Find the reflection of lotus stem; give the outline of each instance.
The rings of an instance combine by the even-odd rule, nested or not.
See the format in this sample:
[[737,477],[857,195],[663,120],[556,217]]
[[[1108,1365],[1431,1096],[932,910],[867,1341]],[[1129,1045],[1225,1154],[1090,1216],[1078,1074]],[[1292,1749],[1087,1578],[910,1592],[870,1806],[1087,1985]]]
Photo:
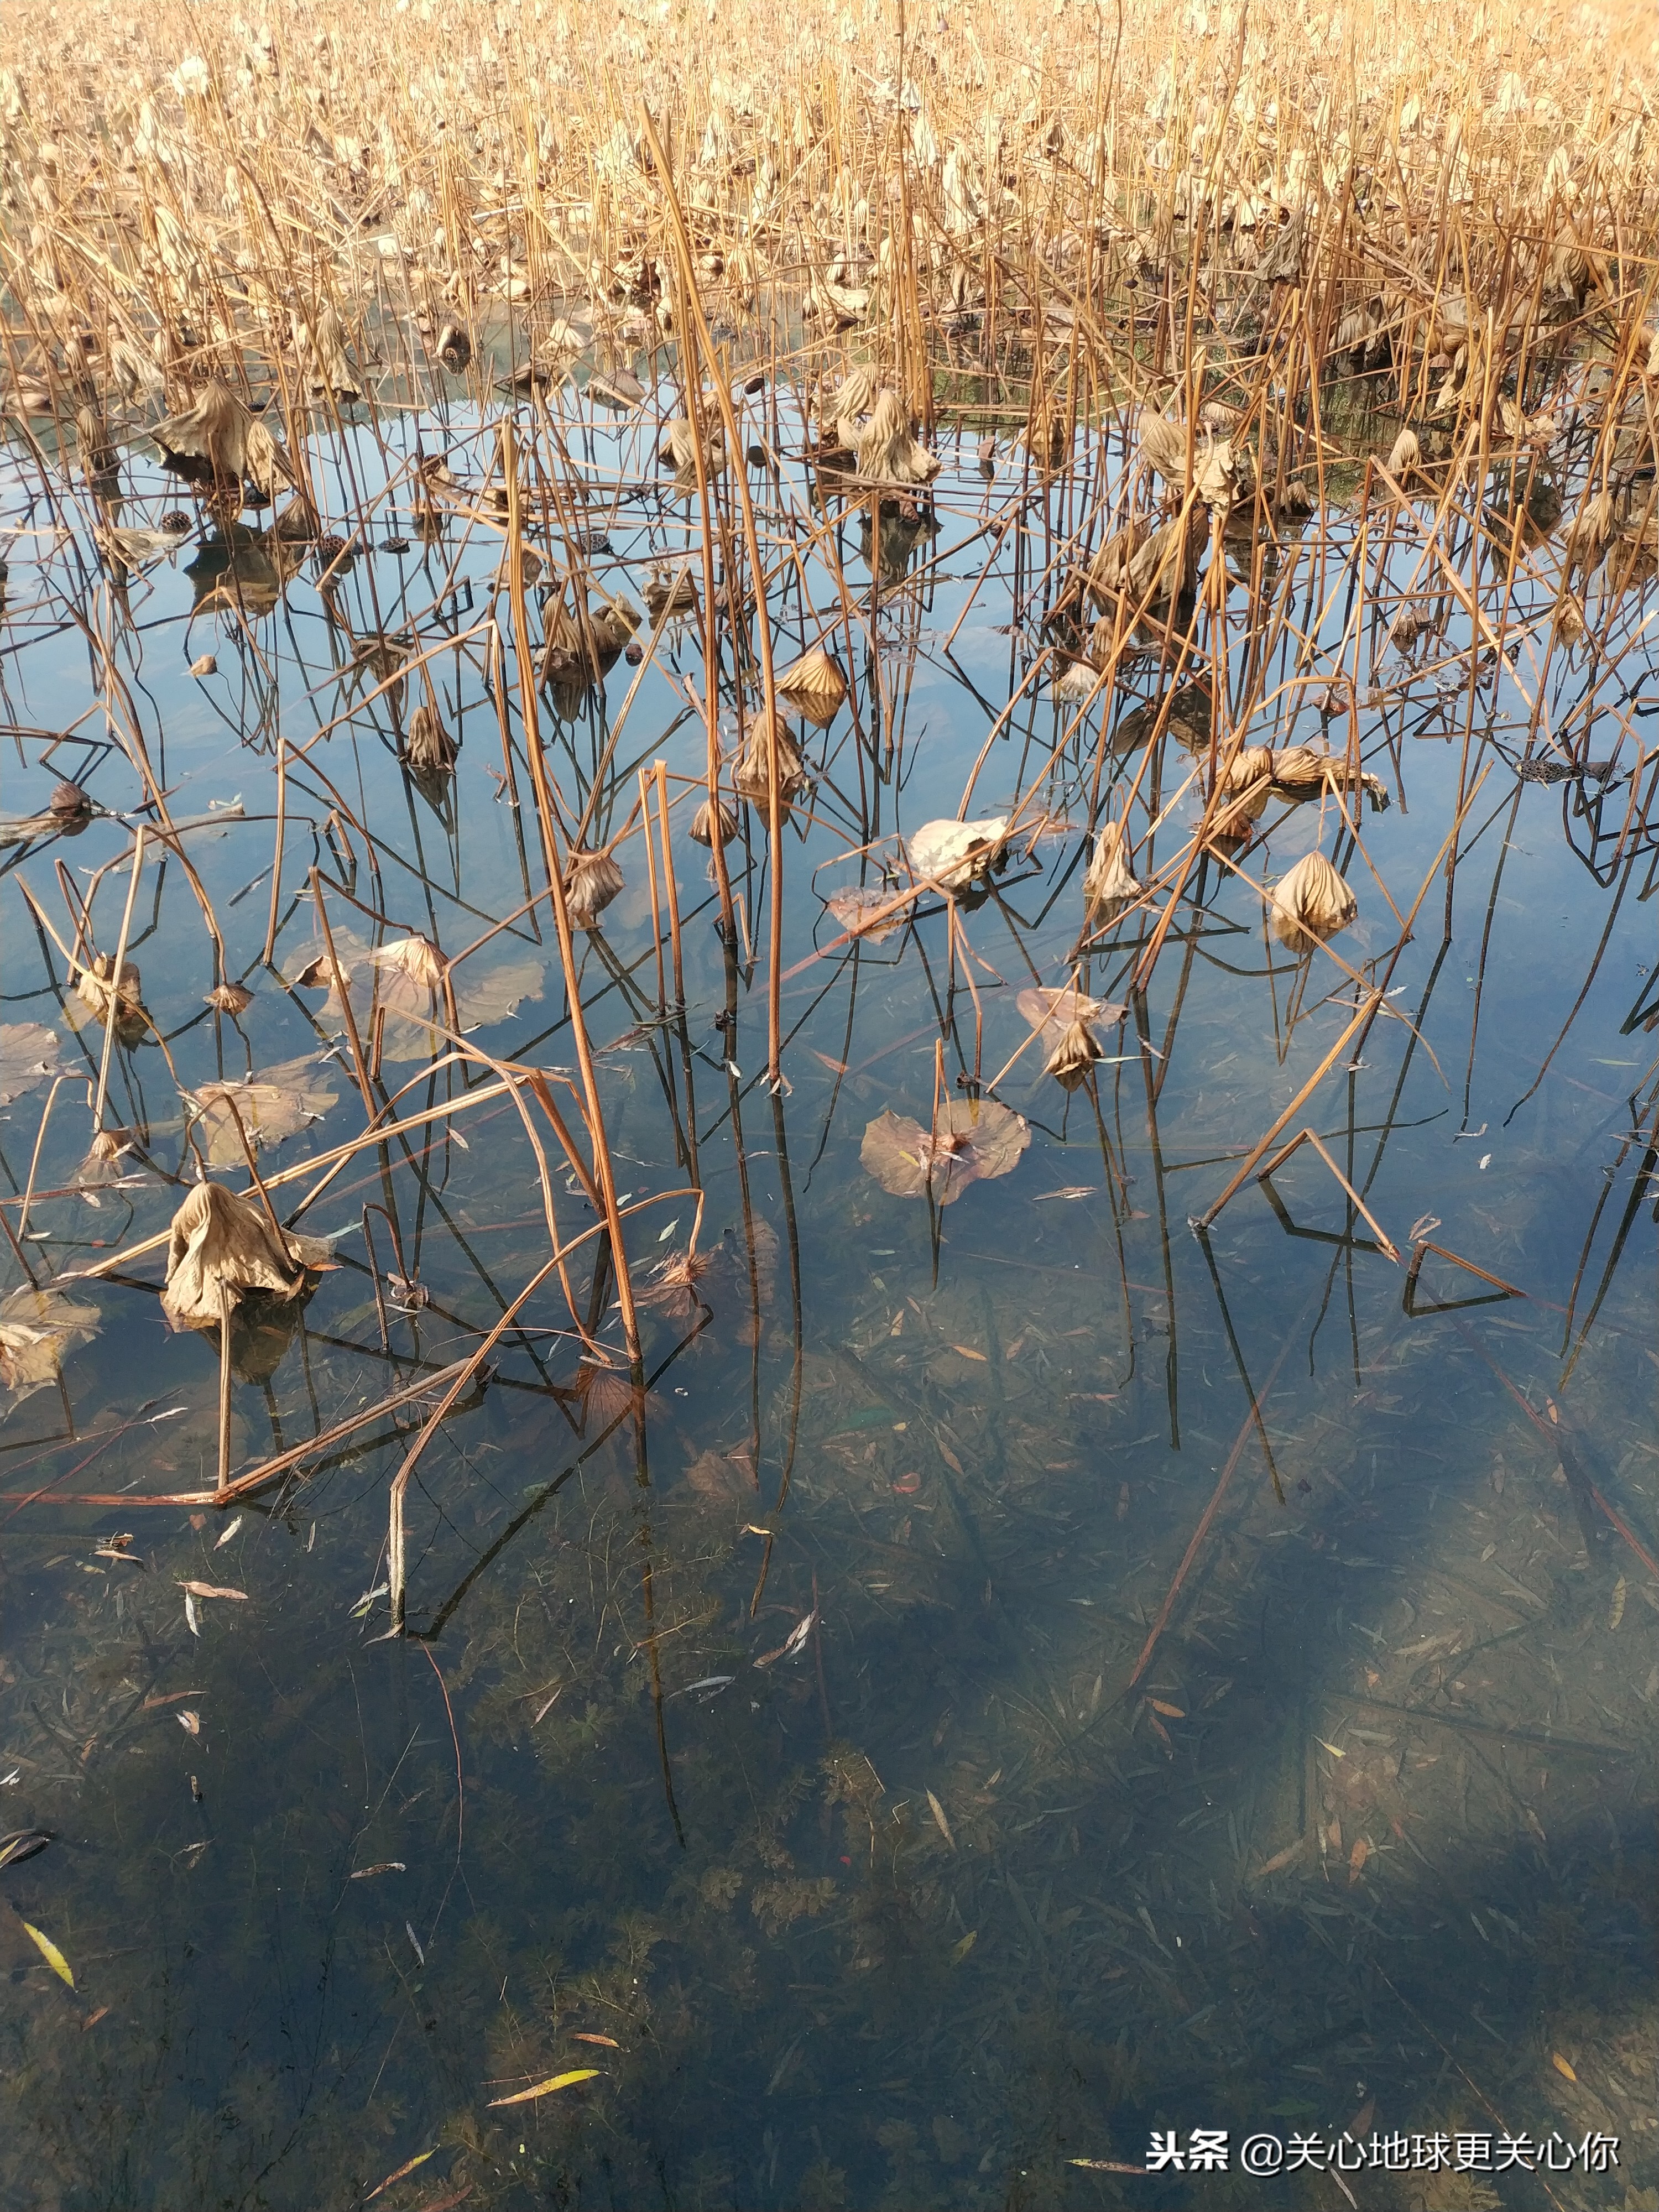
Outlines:
[[105,1012],[105,1031],[99,1079],[92,1120],[94,1135],[102,1128],[112,1048],[120,1012],[120,985],[143,857],[146,830],[143,823],[137,825],[129,887],[111,975]]
[[[653,766],[662,862],[668,900],[676,1007],[683,1010],[685,1006],[680,915],[672,843],[665,761],[659,757]],[[647,809],[647,837],[649,843],[649,817]]]

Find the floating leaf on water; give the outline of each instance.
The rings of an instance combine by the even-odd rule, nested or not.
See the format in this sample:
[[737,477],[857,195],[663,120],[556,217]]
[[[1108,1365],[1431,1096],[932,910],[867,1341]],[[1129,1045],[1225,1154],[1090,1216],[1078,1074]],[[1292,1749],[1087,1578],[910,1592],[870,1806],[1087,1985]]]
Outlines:
[[1608,1623],[1609,1631],[1616,1631],[1620,1626],[1625,1613],[1627,1593],[1626,1577],[1621,1573],[1617,1578],[1612,1596]]
[[330,1247],[315,1238],[285,1231],[281,1249],[263,1207],[218,1184],[206,1182],[193,1188],[175,1212],[170,1229],[166,1284],[161,1295],[162,1308],[175,1328],[216,1326],[222,1317],[222,1292],[233,1308],[251,1291],[268,1291],[283,1299],[294,1298],[304,1286],[306,1268],[328,1263]]
[[459,973],[467,979],[456,988],[457,1006],[463,1030],[492,1026],[510,1019],[525,1002],[541,1000],[545,971],[544,963],[528,957],[511,961],[484,974],[474,975],[469,962]]
[[1030,1140],[1026,1121],[996,1101],[944,1100],[931,1134],[912,1119],[887,1111],[866,1125],[860,1157],[866,1170],[893,1195],[919,1196],[928,1191],[940,1206],[952,1201],[972,1181],[996,1178],[1011,1172]]
[[246,1158],[237,1122],[254,1150],[277,1146],[316,1120],[337,1103],[337,1092],[320,1073],[326,1055],[314,1053],[234,1083],[213,1082],[202,1085],[194,1095],[199,1132],[205,1134],[209,1166],[220,1169],[243,1165]]
[[965,1958],[976,1943],[978,1930],[969,1930],[952,1948],[951,1956],[953,1962],[959,1963]]
[[212,1585],[196,1580],[181,1580],[179,1585],[195,1597],[205,1600],[229,1600],[250,1602],[247,1592],[234,1588]]
[[1152,1697],[1147,1700],[1153,1711],[1167,1717],[1185,1718],[1185,1710],[1172,1704]]
[[[872,943],[883,942],[903,926],[908,917],[902,903],[895,909],[894,894],[878,886],[852,886],[832,894],[825,902],[827,910],[848,934],[864,938]],[[874,920],[866,920],[866,916],[880,916]]]
[[[436,2146],[410,2158],[368,2192],[363,2202],[368,2203],[397,2182],[402,2179],[437,2154]],[[471,356],[470,343],[465,360],[461,361],[459,367],[464,368]]]
[[234,1537],[242,1522],[243,1516],[240,1512],[234,1515],[216,1540],[214,1548],[222,1548]]
[[173,1717],[191,1737],[199,1737],[201,1725],[199,1714],[192,1709],[185,1708]]
[[0,1024],[0,1108],[62,1071],[58,1054],[58,1038],[52,1030],[35,1022]]
[[999,817],[969,822],[945,819],[927,823],[907,841],[907,856],[916,878],[933,881],[947,890],[961,890],[992,866],[1004,848],[1007,832],[1007,817]]
[[389,1872],[402,1872],[407,1870],[404,1862],[381,1862],[353,1870],[347,1878],[351,1881],[368,1879]]
[[38,1290],[24,1285],[9,1293],[0,1303],[0,1386],[6,1392],[8,1409],[21,1403],[35,1391],[57,1382],[64,1355],[76,1346],[90,1340],[97,1333],[102,1319],[98,1307],[70,1299],[54,1289]]
[[18,1865],[43,1850],[55,1839],[55,1832],[33,1829],[25,1829],[0,1835],[0,1869]]
[[505,2097],[489,2101],[489,2110],[512,2106],[536,2100],[579,2082],[599,2076],[599,2069],[581,2069],[566,2071],[546,2079],[529,2087]]
[[928,1789],[925,1792],[935,1824],[953,1854],[957,1849],[948,1820],[939,1800],[932,1790]]
[[802,1650],[817,1619],[817,1612],[816,1607],[799,1621],[782,1644],[758,1657],[754,1662],[757,1668],[767,1668],[781,1659],[795,1656]]
[[1349,885],[1325,856],[1316,850],[1298,860],[1272,890],[1271,908],[1273,933],[1280,943],[1295,954],[1304,955],[1352,923],[1358,913],[1357,898]]
[[615,2039],[601,2033],[586,2032],[573,2032],[573,2039],[614,2049],[620,2049],[621,2045]]
[[21,1923],[24,1930],[34,1943],[51,1968],[72,1990],[76,1988],[74,1975],[64,1954],[55,1943],[39,1929],[25,1920]]
[[185,1596],[185,1607],[186,1624],[191,1633],[199,1638],[200,1633],[199,1617],[194,1596],[187,1593]]
[[1552,2052],[1552,2064],[1565,2079],[1576,2084],[1578,2080],[1576,2071],[1570,2063],[1559,2052]]

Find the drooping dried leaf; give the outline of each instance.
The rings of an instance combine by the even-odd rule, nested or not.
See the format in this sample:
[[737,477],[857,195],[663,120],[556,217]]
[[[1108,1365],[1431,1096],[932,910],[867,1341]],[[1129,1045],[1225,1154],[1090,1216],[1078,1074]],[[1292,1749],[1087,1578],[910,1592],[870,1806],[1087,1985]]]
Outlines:
[[735,811],[722,799],[716,804],[705,799],[697,808],[690,823],[689,834],[694,841],[712,849],[717,833],[722,847],[737,834],[738,821]]
[[76,998],[95,1020],[104,1021],[113,1000],[118,1033],[124,1036],[133,1029],[141,1032],[149,1024],[142,1005],[140,969],[131,961],[123,961],[119,976],[112,988],[111,978],[114,975],[114,955],[97,954],[89,966],[81,971],[76,985]]
[[579,927],[592,929],[602,912],[625,887],[625,879],[618,864],[606,852],[578,850],[570,854],[562,881],[571,921]]
[[872,482],[921,485],[932,482],[942,467],[939,459],[917,441],[913,434],[909,415],[896,392],[885,387],[877,393],[868,422],[857,432],[854,443],[860,475]]
[[848,694],[847,678],[837,659],[820,643],[775,678],[775,690],[791,708],[822,727],[829,725]]
[[215,987],[214,990],[206,995],[205,1003],[218,1012],[225,1013],[234,1018],[239,1016],[253,1002],[254,994],[241,984],[228,981]]
[[222,1290],[234,1309],[250,1291],[265,1291],[283,1300],[295,1297],[304,1286],[306,1267],[325,1263],[331,1249],[319,1240],[284,1231],[282,1249],[258,1201],[242,1198],[219,1183],[204,1182],[193,1188],[175,1212],[171,1226],[162,1308],[175,1328],[217,1326],[222,1317]]
[[801,750],[788,730],[775,717],[769,726],[763,714],[750,723],[741,757],[733,774],[733,785],[738,794],[759,808],[769,805],[769,729],[775,744],[780,805],[787,806],[806,792],[811,783]]
[[994,1179],[1010,1173],[1030,1140],[1026,1121],[995,1101],[945,1100],[931,1133],[909,1118],[887,1111],[867,1124],[860,1156],[866,1171],[895,1196],[919,1196],[928,1192],[939,1205],[948,1204],[975,1180]]
[[1298,860],[1272,890],[1272,922],[1275,936],[1289,950],[1298,955],[1311,952],[1318,945],[1352,924],[1357,915],[1357,898],[1348,884],[1322,852],[1315,851]]
[[1044,1073],[1053,1076],[1068,1089],[1083,1080],[1094,1063],[1103,1056],[1103,1047],[1086,1024],[1079,1020],[1066,1024],[1044,1065]]
[[458,756],[459,744],[442,721],[434,706],[425,701],[413,713],[402,748],[404,757],[417,774],[434,776],[453,774]]
[[1007,817],[999,817],[966,822],[942,818],[925,824],[907,841],[907,854],[916,878],[933,880],[948,890],[960,890],[990,867],[1004,846],[1007,830]]
[[1109,921],[1115,919],[1123,908],[1140,895],[1143,886],[1133,875],[1125,856],[1125,824],[1121,822],[1108,822],[1102,826],[1083,882],[1085,911],[1090,916]]
[[238,1082],[205,1084],[194,1094],[200,1132],[206,1137],[208,1165],[219,1169],[243,1165],[245,1156],[237,1126],[238,1119],[251,1146],[256,1150],[276,1146],[319,1117],[337,1102],[337,1092],[321,1073],[325,1055],[313,1053]]
[[98,1307],[73,1300],[52,1287],[40,1290],[26,1285],[12,1291],[0,1304],[0,1383],[6,1394],[9,1411],[40,1389],[57,1382],[64,1356],[76,1346],[90,1340],[97,1333],[101,1318]]
[[1138,425],[1138,447],[1139,458],[1177,490],[1186,485],[1188,435],[1185,427],[1173,422],[1160,414],[1149,412],[1142,416]]
[[58,1038],[52,1030],[34,1022],[0,1024],[0,1108],[62,1071],[58,1054]]
[[199,463],[214,477],[235,481],[246,476],[269,494],[278,478],[291,476],[290,465],[265,425],[252,416],[222,380],[214,376],[190,407],[164,420],[152,433],[166,459]]

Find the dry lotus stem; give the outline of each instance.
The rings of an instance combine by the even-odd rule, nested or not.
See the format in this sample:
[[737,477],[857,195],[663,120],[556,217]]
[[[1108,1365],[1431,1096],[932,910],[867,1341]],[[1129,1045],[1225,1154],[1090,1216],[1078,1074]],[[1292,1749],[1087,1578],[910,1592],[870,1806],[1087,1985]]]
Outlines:
[[1357,915],[1357,898],[1346,881],[1323,854],[1315,851],[1297,860],[1272,891],[1272,921],[1275,936],[1291,952],[1304,955],[1352,924]]
[[[738,795],[760,806],[768,804],[769,796],[768,727],[763,717],[751,724],[741,757],[733,775],[733,783]],[[781,805],[787,805],[808,789],[810,781],[800,749],[789,732],[775,718],[772,725],[777,758],[777,784]]]
[[443,723],[436,709],[430,702],[423,702],[413,713],[403,748],[404,756],[410,767],[417,772],[428,774],[447,774],[453,772],[459,748]]
[[737,834],[738,821],[735,811],[722,799],[717,803],[705,799],[696,811],[690,829],[690,835],[696,842],[712,848],[717,834],[722,847]]
[[124,962],[112,994],[109,980],[114,973],[113,955],[99,953],[77,980],[76,995],[89,1013],[100,1021],[106,1020],[112,997],[115,1000],[117,1022],[122,1025],[146,1018],[141,1001],[141,981],[139,968],[130,961]]
[[623,890],[626,883],[622,870],[607,852],[579,850],[571,853],[564,875],[563,884],[570,918],[579,927],[592,928],[605,908]]
[[854,446],[860,475],[871,482],[920,485],[930,483],[939,472],[941,462],[915,439],[909,416],[897,393],[885,387],[876,397],[869,422],[859,433]]
[[194,1187],[177,1210],[171,1225],[162,1307],[171,1323],[177,1328],[212,1327],[221,1322],[225,1304],[234,1307],[248,1291],[265,1291],[287,1300],[303,1288],[306,1267],[323,1264],[330,1256],[330,1247],[316,1239],[284,1231],[280,1248],[270,1221],[258,1205],[216,1183],[204,1182]]
[[1109,822],[1102,827],[1084,881],[1084,893],[1087,912],[1110,920],[1126,904],[1139,896],[1143,887],[1129,869],[1124,854],[1124,823]]

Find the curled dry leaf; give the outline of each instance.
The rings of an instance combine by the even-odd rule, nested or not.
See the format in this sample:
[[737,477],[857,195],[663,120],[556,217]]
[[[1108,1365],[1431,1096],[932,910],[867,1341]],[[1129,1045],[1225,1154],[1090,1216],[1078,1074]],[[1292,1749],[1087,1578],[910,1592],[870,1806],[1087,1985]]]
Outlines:
[[1056,1078],[1065,1088],[1071,1089],[1085,1078],[1094,1063],[1103,1056],[1103,1048],[1090,1027],[1081,1020],[1066,1024],[1044,1065],[1044,1073]]
[[735,811],[722,799],[716,803],[705,799],[695,811],[690,828],[690,835],[696,842],[712,848],[717,835],[722,847],[737,833],[738,823]]
[[1008,828],[1006,816],[965,822],[942,818],[925,824],[907,841],[907,856],[917,878],[933,880],[946,890],[960,890],[989,869],[1004,848]]
[[112,991],[111,980],[114,973],[114,956],[99,953],[80,975],[76,986],[76,997],[94,1019],[104,1021],[113,998],[118,1032],[148,1026],[148,1018],[142,1006],[140,971],[133,962],[123,961],[118,979]]
[[433,994],[441,989],[448,968],[447,957],[424,937],[413,935],[388,942],[369,955],[370,964],[406,978],[419,988]]
[[70,1299],[57,1290],[23,1286],[10,1292],[0,1304],[0,1383],[7,1395],[7,1410],[21,1403],[37,1390],[57,1382],[65,1352],[95,1336],[101,1320],[98,1307]]
[[838,660],[820,643],[775,677],[775,689],[779,698],[821,727],[828,726],[847,696],[848,682]]
[[273,1147],[319,1118],[337,1103],[337,1093],[319,1073],[325,1055],[314,1053],[234,1083],[212,1083],[202,1085],[193,1096],[201,1133],[206,1136],[209,1166],[226,1169],[241,1165],[245,1158],[237,1121],[252,1148]]
[[166,1284],[161,1295],[162,1309],[175,1328],[217,1326],[222,1317],[222,1291],[234,1308],[251,1291],[264,1291],[282,1299],[294,1298],[304,1286],[306,1267],[323,1265],[330,1257],[330,1247],[316,1239],[284,1231],[281,1245],[261,1206],[216,1183],[204,1182],[193,1188],[175,1212],[170,1231]]
[[1229,440],[1207,438],[1204,447],[1197,458],[1195,488],[1199,499],[1212,517],[1224,522],[1236,503],[1240,472],[1238,459]]
[[62,1070],[58,1057],[58,1040],[54,1031],[35,1022],[0,1024],[0,1107],[3,1107]]
[[1274,934],[1287,949],[1297,954],[1311,953],[1316,945],[1350,926],[1357,916],[1357,898],[1349,885],[1322,853],[1314,851],[1299,860],[1272,890],[1272,920]]
[[[690,418],[674,418],[665,425],[659,443],[659,453],[671,463],[681,476],[696,476],[698,435]],[[726,465],[726,453],[723,427],[717,425],[703,441],[705,473],[713,476],[722,472]]]
[[72,781],[64,779],[55,786],[48,802],[48,812],[64,823],[90,816],[92,802],[82,788]]
[[1085,911],[1091,917],[1114,920],[1122,908],[1140,895],[1143,886],[1132,872],[1125,857],[1125,825],[1121,822],[1109,822],[1102,826],[1083,882]]
[[1401,483],[1408,473],[1419,467],[1421,460],[1421,447],[1417,434],[1408,428],[1399,432],[1389,455],[1387,465],[1389,473]]
[[1272,779],[1274,789],[1298,799],[1312,798],[1325,791],[1364,790],[1374,811],[1384,809],[1389,804],[1387,789],[1377,776],[1352,766],[1345,757],[1317,750],[1311,746],[1297,744],[1281,748],[1270,755]]
[[1188,434],[1185,427],[1172,422],[1159,413],[1147,413],[1142,416],[1138,427],[1138,450],[1139,458],[1174,488],[1184,487],[1187,476]]
[[875,372],[870,366],[862,364],[854,368],[838,388],[826,396],[821,404],[819,419],[820,438],[825,444],[849,449],[857,437],[860,418],[868,414],[875,403],[878,387]]
[[1266,808],[1273,783],[1273,749],[1255,744],[1241,747],[1221,773],[1220,787],[1223,799],[1229,803],[1218,807],[1214,819],[1216,834],[1224,838],[1243,839]]
[[599,915],[626,886],[622,869],[607,852],[579,850],[571,853],[563,875],[563,886],[571,921],[578,927],[590,930],[597,922]]
[[1030,1027],[1042,1034],[1044,1042],[1053,1047],[1068,1026],[1078,1022],[1091,1026],[1116,1024],[1127,1011],[1124,1005],[1097,1000],[1068,986],[1059,988],[1030,988],[1018,994],[1016,1002],[1018,1012]]
[[418,775],[440,775],[453,773],[459,751],[458,743],[444,725],[434,706],[424,702],[414,710],[401,750],[404,759]]
[[900,1197],[928,1194],[940,1206],[951,1202],[972,1181],[998,1178],[1011,1172],[1030,1140],[1026,1121],[996,1101],[944,1100],[931,1133],[910,1118],[886,1111],[866,1125],[860,1155],[865,1169],[889,1192]]
[[1054,696],[1071,703],[1083,703],[1095,697],[1101,688],[1100,672],[1086,659],[1069,662],[1055,680],[1053,686]]
[[896,392],[885,387],[876,395],[868,423],[858,431],[853,443],[860,475],[872,482],[921,485],[931,483],[942,467],[939,459],[917,441],[913,434],[909,415]]
[[[763,714],[750,723],[739,760],[732,775],[734,787],[739,795],[762,808],[769,804],[769,726]],[[811,782],[801,750],[788,730],[775,717],[769,726],[776,750],[780,805],[787,806],[806,792]]]
[[1159,603],[1183,596],[1191,591],[1196,580],[1199,559],[1207,535],[1205,514],[1196,507],[1185,521],[1176,517],[1147,537],[1128,562],[1125,570],[1126,594],[1135,602]]
[[217,986],[206,997],[204,1003],[218,1012],[234,1017],[243,1012],[253,1001],[254,994],[240,984],[228,981]]
[[186,468],[185,473],[205,472],[219,479],[239,480],[246,476],[269,494],[278,478],[291,474],[289,463],[264,424],[253,416],[221,378],[212,378],[191,407],[162,421],[152,434],[167,461],[198,464],[197,471]]
[[649,578],[642,589],[647,611],[653,623],[695,611],[697,605],[696,590],[690,574],[682,568],[674,577],[659,572]]

